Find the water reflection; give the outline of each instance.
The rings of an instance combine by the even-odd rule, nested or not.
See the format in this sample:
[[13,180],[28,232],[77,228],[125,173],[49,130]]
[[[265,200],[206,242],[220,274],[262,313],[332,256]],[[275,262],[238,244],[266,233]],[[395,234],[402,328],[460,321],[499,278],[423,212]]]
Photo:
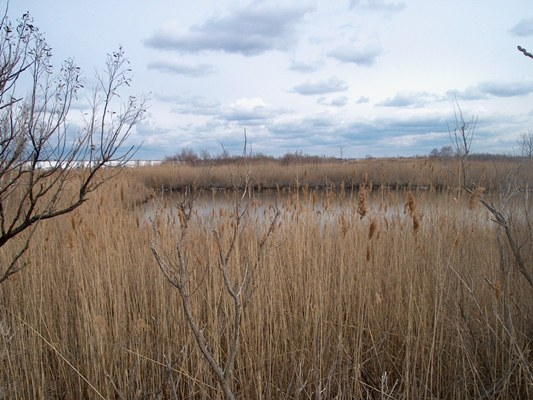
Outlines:
[[[242,213],[248,222],[261,226],[268,222],[276,210],[280,210],[280,221],[297,222],[309,219],[322,227],[336,227],[340,224],[358,221],[369,221],[378,217],[386,223],[398,222],[409,225],[414,218],[413,212],[409,208],[407,191],[383,189],[368,190],[366,210],[363,216],[359,208],[361,201],[358,191],[287,189],[283,190],[267,190],[251,193],[245,193],[228,190],[213,190],[190,193],[168,193],[147,204],[143,212],[146,220],[162,219],[171,224],[179,223],[178,216],[180,207],[192,205],[191,221],[210,225],[224,217]],[[421,225],[435,224],[445,219],[450,223],[476,225],[491,224],[490,215],[483,207],[469,207],[468,198],[459,199],[452,193],[439,193],[419,190],[414,193],[415,211]]]

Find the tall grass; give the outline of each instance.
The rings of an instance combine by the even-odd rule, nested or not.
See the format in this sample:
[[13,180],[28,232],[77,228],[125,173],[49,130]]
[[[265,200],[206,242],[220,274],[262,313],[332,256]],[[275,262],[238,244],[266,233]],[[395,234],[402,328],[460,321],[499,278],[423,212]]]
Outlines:
[[[235,392],[243,399],[278,399],[333,398],[402,399],[527,398],[533,395],[527,363],[532,361],[533,299],[526,283],[517,275],[506,289],[512,292],[512,318],[518,335],[509,335],[502,320],[500,261],[493,224],[483,208],[469,207],[468,199],[457,199],[455,192],[377,190],[367,186],[363,200],[357,190],[292,190],[288,196],[277,192],[271,198],[283,213],[254,274],[252,295],[246,298],[241,329],[241,341],[235,367]],[[26,259],[31,264],[0,287],[0,387],[13,399],[44,398],[189,398],[212,399],[222,398],[216,379],[196,347],[184,319],[178,294],[163,278],[150,252],[149,238],[158,235],[163,250],[172,257],[177,236],[178,216],[168,211],[154,216],[153,210],[170,206],[172,198],[152,200],[150,190],[138,182],[146,182],[145,170],[133,170],[97,192],[92,200],[74,213],[40,224]],[[191,305],[215,356],[223,359],[228,349],[230,304],[224,296],[222,279],[216,268],[217,246],[212,230],[217,229],[227,241],[233,219],[228,205],[217,200],[208,211],[200,210],[189,223],[185,254],[190,276]],[[262,200],[250,199],[248,215],[230,263],[234,278],[243,273],[246,259],[257,257],[257,243],[268,209]],[[0,263],[9,258],[9,248],[2,249]],[[158,219],[157,230],[149,223],[147,215]]]
[[[234,163],[209,165],[165,164],[154,167],[138,168],[136,175],[155,190],[181,189],[187,186],[200,186],[210,188],[232,188],[244,184],[239,178],[249,172],[249,182],[254,189],[265,189],[307,187],[317,188],[334,187],[358,188],[362,185],[385,186],[392,188],[427,187],[443,190],[458,188],[460,184],[457,178],[460,174],[459,165],[455,159],[416,158],[418,159],[374,159],[338,162],[326,161],[322,163],[298,163],[286,165],[277,161],[270,161],[251,164],[250,172],[244,159]],[[489,190],[494,190],[510,172],[520,170],[522,181],[533,187],[533,170],[526,160],[518,158],[497,161],[483,160],[469,160],[469,180]]]

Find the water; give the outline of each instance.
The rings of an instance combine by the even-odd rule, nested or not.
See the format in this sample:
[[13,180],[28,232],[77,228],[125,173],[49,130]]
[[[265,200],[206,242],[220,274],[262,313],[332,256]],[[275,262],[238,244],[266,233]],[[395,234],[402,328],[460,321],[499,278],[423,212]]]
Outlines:
[[[172,225],[179,224],[180,209],[184,212],[191,212],[191,221],[211,226],[216,221],[229,217],[234,218],[238,214],[249,223],[262,227],[269,222],[278,211],[280,222],[296,223],[308,217],[322,227],[336,227],[341,220],[370,220],[374,218],[411,225],[413,216],[408,209],[406,191],[388,190],[373,190],[368,193],[367,200],[366,214],[361,216],[359,208],[360,199],[358,191],[318,190],[308,191],[304,189],[298,190],[270,190],[245,194],[226,190],[214,190],[195,193],[175,193],[167,194],[146,205],[143,211],[145,219],[149,221],[159,220]],[[449,223],[473,226],[495,226],[490,217],[490,213],[481,205],[470,209],[467,195],[459,200],[451,193],[440,193],[418,190],[415,194],[415,207],[414,212],[420,220],[422,226],[440,223],[444,219]]]

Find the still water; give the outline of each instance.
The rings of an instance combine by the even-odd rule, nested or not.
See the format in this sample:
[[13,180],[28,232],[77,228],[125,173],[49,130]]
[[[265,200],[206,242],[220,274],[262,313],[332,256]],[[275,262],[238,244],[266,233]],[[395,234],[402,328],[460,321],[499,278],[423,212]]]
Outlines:
[[401,190],[376,189],[367,192],[364,200],[358,191],[287,189],[285,190],[268,190],[250,193],[235,192],[230,190],[206,190],[195,193],[167,193],[146,204],[143,212],[146,220],[164,220],[170,224],[179,224],[180,209],[186,212],[190,209],[192,221],[209,224],[223,216],[241,214],[249,222],[260,226],[266,223],[279,211],[279,221],[294,222],[310,217],[321,226],[334,226],[342,219],[370,220],[377,218],[409,224],[414,212],[423,225],[435,223],[444,218],[459,224],[478,225],[493,224],[488,211],[478,204],[473,205],[468,196],[459,197],[453,193],[438,193],[425,190],[417,190],[414,194],[414,209],[410,209],[407,191]]

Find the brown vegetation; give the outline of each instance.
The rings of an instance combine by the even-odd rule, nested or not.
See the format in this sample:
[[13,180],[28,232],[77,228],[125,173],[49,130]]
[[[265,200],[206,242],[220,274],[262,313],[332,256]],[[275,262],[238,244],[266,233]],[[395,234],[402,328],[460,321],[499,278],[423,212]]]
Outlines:
[[[250,183],[255,190],[298,187],[319,188],[344,188],[357,190],[363,184],[378,187],[383,186],[390,188],[424,187],[439,190],[458,189],[460,185],[458,178],[460,166],[455,158],[442,159],[426,158],[371,159],[348,161],[302,162],[286,164],[279,160],[270,160],[262,162],[252,162],[250,173]],[[193,165],[165,163],[156,167],[138,168],[137,174],[147,185],[155,190],[179,190],[189,187],[222,188],[232,188],[241,184],[238,178],[244,175],[249,166],[243,159],[229,163]],[[474,158],[469,161],[469,175],[472,181],[490,191],[496,190],[505,176],[531,161],[517,157],[500,160],[483,159],[479,160]],[[530,163],[528,168],[522,168],[522,181],[533,188],[533,170]]]
[[[247,217],[241,222],[242,232],[227,265],[232,277],[241,279],[245,261],[257,259],[264,221],[273,212],[267,205],[276,203],[281,215],[253,275],[249,294],[243,303],[239,346],[234,363],[231,386],[239,399],[361,398],[376,399],[441,398],[445,399],[488,398],[512,399],[531,397],[533,303],[529,285],[517,272],[509,271],[515,278],[503,280],[494,225],[486,208],[469,208],[469,197],[458,198],[455,190],[434,191],[438,179],[446,180],[445,166],[424,160],[402,160],[396,168],[380,160],[365,160],[366,169],[359,164],[341,164],[337,176],[354,177],[344,182],[368,183],[365,196],[365,213],[361,214],[359,193],[355,190],[312,190],[312,177],[327,177],[328,188],[336,181],[325,166],[280,169],[288,184],[300,179],[290,190],[251,194]],[[0,385],[8,398],[196,398],[213,399],[222,397],[215,375],[204,360],[186,324],[179,295],[160,272],[150,251],[149,238],[160,237],[160,251],[172,255],[179,232],[179,213],[171,213],[172,196],[149,198],[161,182],[198,184],[201,172],[188,166],[129,169],[111,185],[94,193],[91,201],[71,214],[39,224],[25,259],[33,264],[0,286]],[[217,271],[221,244],[228,244],[235,221],[230,211],[232,194],[228,192],[229,206],[218,197],[204,194],[194,209],[181,255],[187,259],[189,305],[218,362],[226,359],[230,350],[232,302],[223,295],[224,279]],[[380,184],[397,181],[434,188],[430,190],[391,190]],[[10,246],[1,249],[0,263],[10,259]],[[509,335],[504,321],[510,317],[517,335]],[[225,178],[239,176],[229,167],[224,167]],[[503,307],[504,293],[510,293],[510,307]],[[275,167],[251,170],[254,177]],[[485,171],[486,187],[490,187],[492,175]],[[158,219],[156,232],[148,218]],[[211,170],[208,179],[215,179],[218,170]]]

